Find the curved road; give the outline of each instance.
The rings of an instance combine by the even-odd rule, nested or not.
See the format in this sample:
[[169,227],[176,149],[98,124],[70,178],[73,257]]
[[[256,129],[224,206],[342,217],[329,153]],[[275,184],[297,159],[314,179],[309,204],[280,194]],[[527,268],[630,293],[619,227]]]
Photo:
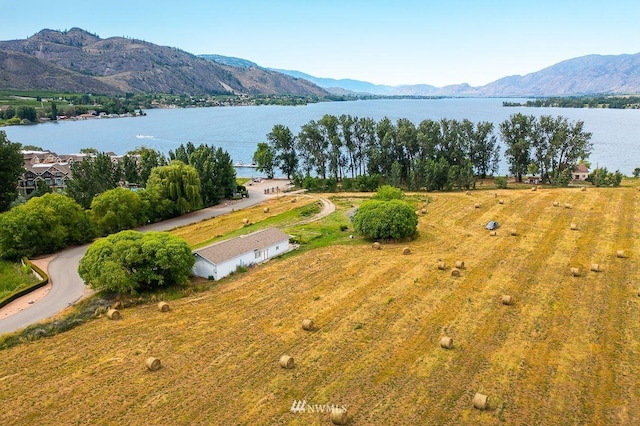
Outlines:
[[[47,271],[53,284],[50,291],[37,303],[33,304],[21,311],[0,320],[0,334],[12,332],[51,317],[68,307],[72,305],[85,295],[87,288],[84,282],[77,272],[80,260],[86,251],[89,244],[73,247],[60,252],[50,264]],[[138,228],[141,232],[150,231],[164,231],[197,222],[254,205],[266,200],[269,196],[262,193],[257,188],[248,188],[251,193],[249,198],[200,210],[186,215]]]

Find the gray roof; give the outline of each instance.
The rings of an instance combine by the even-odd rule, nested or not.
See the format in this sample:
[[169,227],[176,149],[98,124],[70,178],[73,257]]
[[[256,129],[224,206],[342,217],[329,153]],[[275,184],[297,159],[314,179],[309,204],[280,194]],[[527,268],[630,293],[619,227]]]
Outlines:
[[209,246],[199,249],[193,252],[215,264],[219,264],[228,260],[255,250],[261,250],[283,241],[288,241],[289,236],[279,229],[275,228],[268,228],[256,232],[213,244]]

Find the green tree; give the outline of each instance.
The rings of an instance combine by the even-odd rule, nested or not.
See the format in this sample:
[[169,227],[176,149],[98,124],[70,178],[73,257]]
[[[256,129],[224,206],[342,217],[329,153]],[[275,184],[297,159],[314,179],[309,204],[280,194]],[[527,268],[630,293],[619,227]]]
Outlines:
[[0,216],[0,253],[7,258],[18,258],[22,256],[35,256],[54,252],[72,244],[83,243],[92,239],[95,235],[94,229],[87,213],[79,204],[67,196],[55,193],[32,198],[24,204],[17,206]]
[[287,177],[289,180],[295,173],[298,166],[298,157],[296,147],[296,140],[289,128],[283,125],[275,125],[270,133],[267,134],[267,138],[273,149],[276,154],[275,159],[276,165]]
[[371,198],[378,200],[384,201],[399,200],[403,199],[404,195],[401,189],[394,187],[390,185],[384,185],[379,187],[376,194]]
[[66,190],[68,195],[78,202],[83,208],[88,209],[94,197],[110,189],[116,188],[121,180],[122,172],[119,164],[112,161],[110,156],[105,153],[98,153],[97,155],[87,157],[79,162],[75,162],[71,165],[72,179],[68,181]]
[[137,193],[127,189],[121,188],[115,188],[104,192],[93,199],[90,214],[91,218],[96,225],[99,233],[102,235],[112,234],[126,229],[130,229],[143,224],[146,222],[144,207],[141,197]]
[[105,290],[135,295],[141,291],[147,291],[174,284],[185,284],[188,280],[195,261],[190,248],[186,242],[180,238],[167,233],[157,232],[142,233],[128,230],[120,232],[98,240],[91,245],[80,262],[78,271],[81,277],[93,288],[97,290]]
[[139,155],[139,162],[140,184],[145,187],[147,182],[153,169],[167,164],[167,160],[163,154],[156,150],[142,146],[137,148],[128,154],[135,154]]
[[[200,193],[200,179],[197,171],[194,167],[187,165],[181,161],[175,160],[170,165],[153,168],[151,174],[147,182],[147,191],[157,194],[159,200],[170,200],[172,208],[169,212],[163,212],[163,218],[182,215],[186,213],[200,209],[202,206],[202,201]],[[169,216],[164,216],[168,213]]]
[[257,146],[257,149],[253,155],[253,160],[257,165],[257,170],[266,174],[268,179],[273,179],[275,172],[275,159],[276,155],[274,150],[269,144],[264,142],[260,142]]
[[506,145],[505,155],[509,164],[509,170],[516,178],[517,182],[522,182],[522,176],[527,172],[527,168],[531,161],[530,153],[532,134],[532,130],[535,120],[535,116],[526,116],[520,113],[511,116],[510,119],[499,124],[501,137]]
[[416,234],[417,230],[418,217],[413,208],[406,202],[399,200],[384,201],[374,200],[370,200],[363,203],[358,209],[353,219],[353,223],[355,231],[364,236],[372,239],[393,240],[398,240],[412,237]]
[[636,167],[633,171],[633,177],[636,178],[640,177],[640,167]]
[[12,142],[6,138],[6,133],[0,130],[0,212],[7,210],[12,202],[16,197],[17,193],[17,186],[18,178],[25,172],[24,167],[24,161],[21,152],[21,144]]

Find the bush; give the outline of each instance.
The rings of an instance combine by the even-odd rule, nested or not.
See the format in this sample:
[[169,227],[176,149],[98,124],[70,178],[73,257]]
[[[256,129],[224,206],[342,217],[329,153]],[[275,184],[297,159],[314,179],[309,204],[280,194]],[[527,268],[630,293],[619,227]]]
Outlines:
[[400,200],[383,201],[375,200],[371,200],[363,203],[359,208],[353,219],[353,223],[355,231],[371,239],[394,240],[398,240],[412,237],[416,234],[417,230],[418,217],[413,208],[407,203]]
[[384,185],[379,187],[376,194],[371,198],[383,201],[397,200],[401,200],[404,196],[403,192],[399,189],[389,185]]
[[122,294],[126,293],[135,294],[141,291],[154,290],[162,286],[174,284],[183,284],[187,282],[195,261],[190,248],[186,242],[180,238],[167,233],[159,232],[150,232],[142,233],[135,231],[123,231],[97,241],[90,246],[80,262],[78,271],[81,277],[96,290],[108,290]]
[[496,188],[501,189],[506,189],[507,187],[507,182],[508,182],[506,177],[497,177],[496,176],[495,181]]

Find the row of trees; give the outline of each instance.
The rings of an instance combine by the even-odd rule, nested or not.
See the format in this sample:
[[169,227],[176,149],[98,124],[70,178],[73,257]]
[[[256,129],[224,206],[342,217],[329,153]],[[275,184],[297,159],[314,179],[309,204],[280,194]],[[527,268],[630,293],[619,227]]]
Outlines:
[[[403,118],[394,123],[386,117],[377,122],[370,118],[326,115],[317,121],[313,120],[303,125],[296,136],[285,126],[277,124],[267,136],[267,142],[259,143],[253,158],[261,171],[272,177],[278,168],[289,178],[313,176],[336,181],[361,176],[381,176],[384,181],[396,186],[402,185],[410,189],[434,190],[471,187],[477,177],[483,178],[497,172],[500,155],[500,147],[494,134],[494,125],[489,122],[472,123],[468,120],[424,120],[417,125]],[[566,118],[546,116],[539,118],[515,114],[499,125],[499,132],[506,147],[505,155],[511,171],[520,182],[532,163],[550,183],[558,183],[560,174],[570,172],[580,159],[587,159],[592,149],[590,141],[591,134],[583,130],[584,122],[570,123]]]

